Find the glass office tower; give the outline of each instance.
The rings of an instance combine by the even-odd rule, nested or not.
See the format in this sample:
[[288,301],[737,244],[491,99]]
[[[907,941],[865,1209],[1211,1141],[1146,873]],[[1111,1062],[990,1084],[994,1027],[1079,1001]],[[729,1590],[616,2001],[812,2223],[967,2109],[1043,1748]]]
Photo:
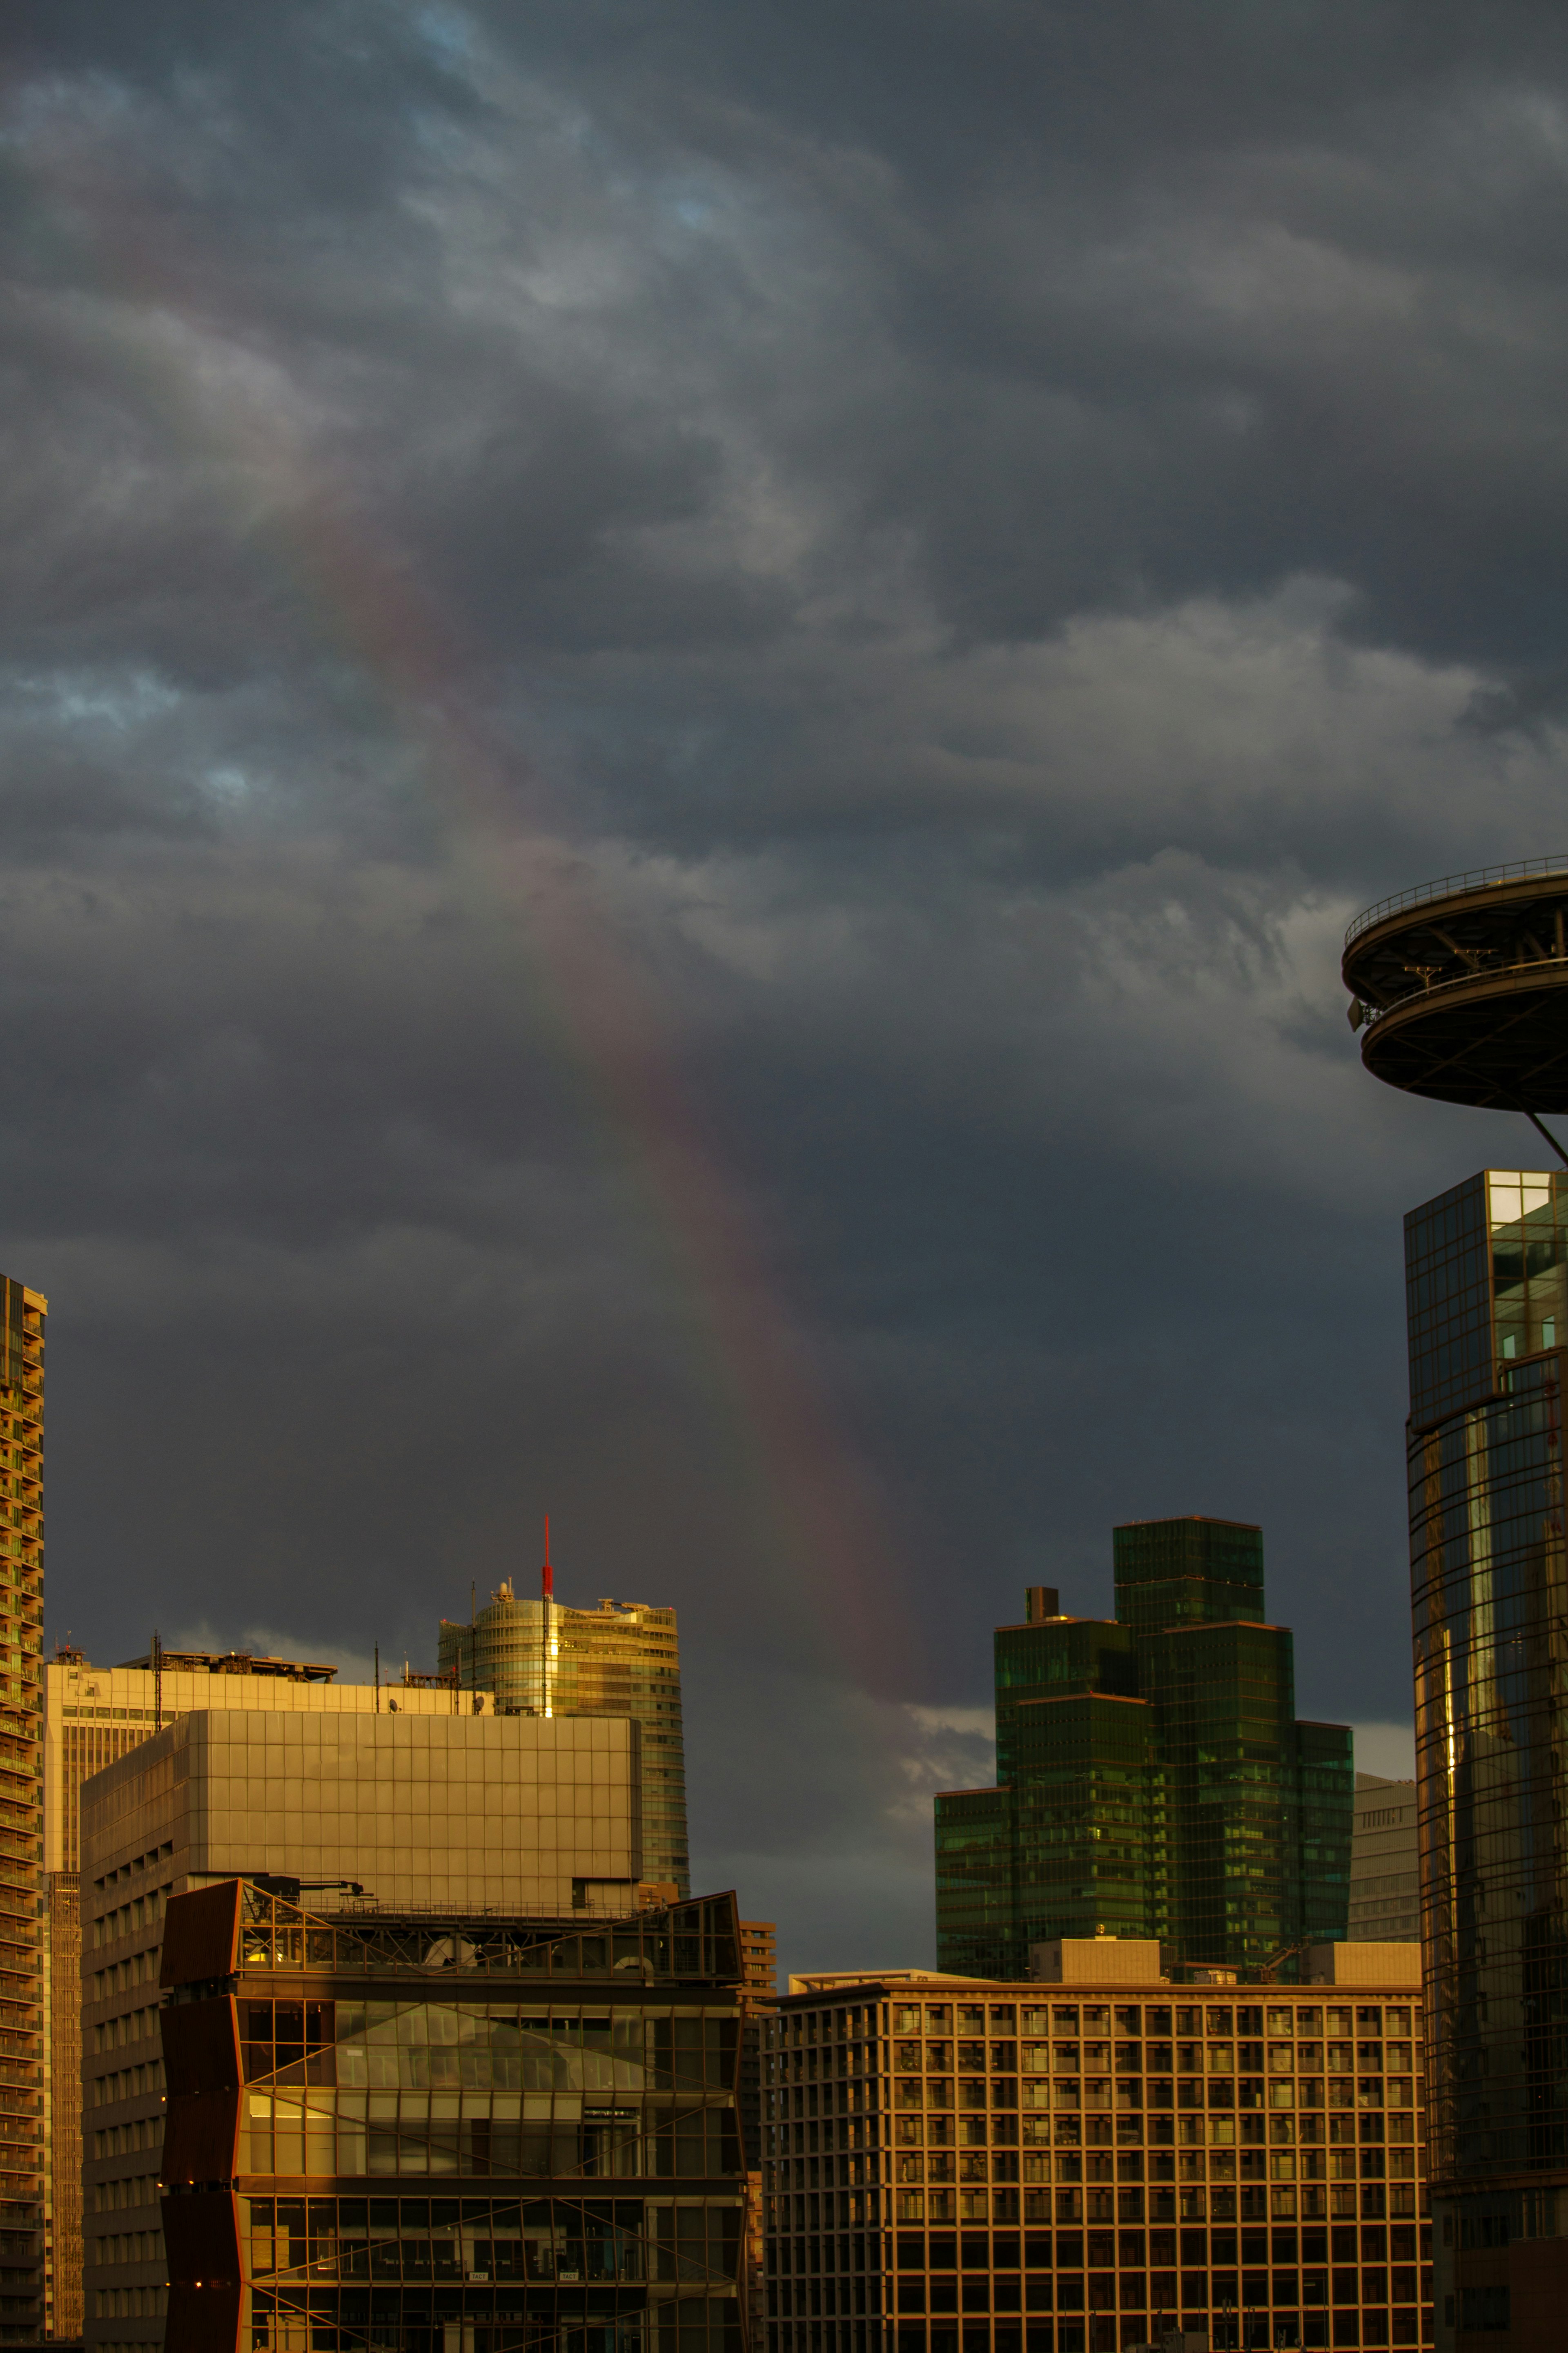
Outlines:
[[958,1973],[1001,1977],[1026,1974],[1031,1943],[1101,1935],[1159,1939],[1172,1961],[1237,1967],[1300,1944],[1345,1936],[1353,1772],[1350,1730],[1295,1719],[1292,1635],[1265,1621],[1262,1533],[1251,1525],[1194,1517],[1126,1525],[1114,1531],[1116,1620],[1103,1622],[1063,1616],[1051,1588],[1031,1588],[1027,1621],[994,1631],[998,1788],[937,1798],[938,1966]]
[[592,1611],[545,1599],[519,1599],[507,1579],[470,1622],[441,1620],[437,1660],[443,1675],[456,1671],[460,1688],[493,1691],[498,1713],[632,1716],[640,1725],[643,1876],[689,1896],[689,1884],[679,1639],[675,1609],[604,1600]]
[[1568,1174],[1483,1171],[1405,1219],[1411,1399],[1409,1467],[1424,1949],[1431,2031],[1430,2138],[1437,2243],[1439,2332],[1483,2325],[1500,2331],[1549,2271],[1557,2296],[1567,2290],[1568,2143],[1568,1870],[1563,1770],[1568,1731],[1568,1568],[1564,1554],[1562,1468],[1563,1348],[1568,1338]]

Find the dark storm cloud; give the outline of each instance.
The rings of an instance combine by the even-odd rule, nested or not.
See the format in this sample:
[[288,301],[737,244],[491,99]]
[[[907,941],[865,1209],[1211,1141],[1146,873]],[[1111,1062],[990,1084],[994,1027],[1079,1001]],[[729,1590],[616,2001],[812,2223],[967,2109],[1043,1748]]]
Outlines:
[[[699,1868],[782,1918],[797,1960],[921,1958],[931,1788],[984,1775],[987,1629],[1036,1577],[1104,1609],[1111,1521],[1197,1508],[1266,1523],[1274,1612],[1299,1626],[1302,1709],[1395,1722],[1408,1710],[1396,1213],[1479,1163],[1534,1156],[1510,1124],[1396,1102],[1360,1077],[1335,976],[1338,937],[1356,905],[1428,872],[1563,846],[1568,37],[1552,8],[887,5],[95,5],[20,0],[0,108],[0,975],[4,1263],[51,1293],[50,1615],[103,1659],[164,1634],[429,1658],[437,1617],[533,1561],[538,1514],[552,1511],[568,1593],[673,1599],[683,1611]],[[855,1637],[857,1593],[815,1590],[789,1488],[664,1207],[592,1018],[534,918],[557,882],[645,993],[769,1271],[745,1310],[809,1376],[897,1564],[862,1570],[871,1612],[908,1650]],[[507,805],[544,847],[528,891],[492,874]],[[502,776],[479,819],[468,765]]]

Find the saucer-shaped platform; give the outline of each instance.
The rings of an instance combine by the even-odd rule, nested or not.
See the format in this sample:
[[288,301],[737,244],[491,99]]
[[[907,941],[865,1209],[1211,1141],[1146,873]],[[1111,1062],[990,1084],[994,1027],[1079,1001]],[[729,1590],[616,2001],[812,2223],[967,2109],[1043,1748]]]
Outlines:
[[1425,885],[1364,912],[1347,933],[1342,966],[1365,1066],[1374,1075],[1408,1092],[1479,1107],[1568,1113],[1568,857],[1495,868]]

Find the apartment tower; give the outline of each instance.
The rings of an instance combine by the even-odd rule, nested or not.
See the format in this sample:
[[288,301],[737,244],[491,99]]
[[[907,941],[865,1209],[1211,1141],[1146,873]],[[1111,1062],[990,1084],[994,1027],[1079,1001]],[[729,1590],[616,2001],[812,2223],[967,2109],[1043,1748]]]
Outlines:
[[493,1691],[500,1712],[551,1716],[619,1715],[635,1719],[641,1730],[642,1823],[646,1877],[684,1897],[689,1894],[681,1692],[677,1617],[674,1609],[603,1599],[592,1611],[566,1606],[547,1596],[520,1599],[508,1579],[470,1621],[440,1621],[438,1668],[460,1685]]
[[43,2305],[44,2233],[43,2192],[44,2091],[47,2020],[40,1997],[40,1976],[49,1938],[56,1932],[51,1894],[41,1875],[42,1793],[38,1681],[43,1615],[43,1400],[45,1298],[10,1278],[0,1277],[0,1630],[6,1662],[0,1671],[0,2343],[33,2341],[51,2325]]
[[1034,1943],[1100,1935],[1157,1940],[1173,1963],[1247,1966],[1345,1936],[1353,1767],[1350,1729],[1295,1718],[1292,1634],[1265,1619],[1262,1534],[1253,1525],[1194,1516],[1114,1530],[1115,1620],[1083,1620],[1062,1613],[1054,1588],[1029,1588],[1026,1621],[994,1631],[997,1788],[939,1795],[936,1801],[938,1961],[943,1970],[994,1977],[1024,1976]]

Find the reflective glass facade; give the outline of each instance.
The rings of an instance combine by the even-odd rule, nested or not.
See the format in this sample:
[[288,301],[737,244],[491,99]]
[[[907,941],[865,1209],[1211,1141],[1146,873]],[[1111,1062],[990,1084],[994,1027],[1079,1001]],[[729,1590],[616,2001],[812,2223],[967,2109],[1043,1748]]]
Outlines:
[[231,1882],[174,1898],[166,1914],[163,1968],[169,2116],[163,2167],[170,2353],[302,2353],[375,2345],[403,2353],[499,2353],[563,2343],[595,2353],[743,2353],[741,2285],[746,2187],[737,2108],[741,2041],[740,1952],[733,1898],[710,1899],[568,1935],[557,1924],[370,1915],[324,1920]]
[[471,1622],[440,1621],[438,1663],[442,1674],[456,1672],[460,1690],[493,1691],[500,1712],[555,1715],[605,1715],[632,1717],[640,1725],[641,1812],[645,1878],[689,1893],[681,1691],[676,1610],[604,1599],[595,1610],[576,1609],[552,1600],[518,1599],[509,1580]]
[[1413,2347],[1432,2342],[1430,2228],[1424,2221],[1420,2005],[1374,1988],[1247,1988],[1201,1999],[1166,1986],[909,1985],[869,1979],[786,1998],[772,2031],[766,2180],[768,2353],[1117,2353],[1180,2330],[1212,2347]]
[[1025,1975],[1031,1943],[1100,1934],[1160,1940],[1172,1961],[1251,1965],[1303,1937],[1332,1943],[1346,1931],[1353,1769],[1350,1730],[1295,1719],[1292,1636],[1264,1621],[1262,1536],[1257,1527],[1193,1517],[1115,1530],[1116,1620],[1096,1621],[1057,1616],[995,1630],[997,1788],[940,1795],[936,1808],[939,1966],[963,1975]]
[[1487,1171],[1415,1212],[1405,1220],[1412,1398],[1409,1462],[1423,1947],[1432,2039],[1430,2110],[1441,2331],[1486,2327],[1495,2346],[1518,2330],[1524,2303],[1568,2289],[1568,1889],[1563,1773],[1568,1680],[1568,1574],[1563,1525],[1562,1395],[1568,1258],[1568,1177],[1534,1172]]

